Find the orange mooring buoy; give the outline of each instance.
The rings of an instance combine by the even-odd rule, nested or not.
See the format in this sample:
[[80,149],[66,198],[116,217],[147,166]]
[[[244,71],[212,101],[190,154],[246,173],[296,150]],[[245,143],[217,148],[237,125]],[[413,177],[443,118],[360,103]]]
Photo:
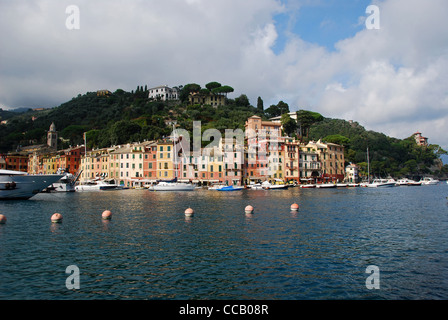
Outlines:
[[51,220],[54,223],[61,223],[63,218],[61,214],[60,213],[56,213],[52,215]]
[[102,218],[105,220],[110,220],[112,217],[112,212],[109,210],[105,210],[102,214]]
[[247,207],[246,205],[245,212],[247,214],[252,214],[254,210],[254,208],[252,206],[248,205]]
[[191,208],[189,208],[185,210],[185,215],[188,217],[190,217],[194,215],[194,210]]
[[299,205],[296,203],[295,203],[291,205],[291,210],[294,211],[298,211],[299,209]]

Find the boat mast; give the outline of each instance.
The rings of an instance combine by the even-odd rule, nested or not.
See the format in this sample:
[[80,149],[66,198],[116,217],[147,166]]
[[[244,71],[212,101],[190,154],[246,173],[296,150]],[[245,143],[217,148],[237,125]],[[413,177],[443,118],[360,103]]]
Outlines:
[[368,170],[368,183],[370,183],[370,162],[369,153],[369,149],[367,146],[367,154]]
[[176,143],[175,126],[176,122],[173,121],[172,123],[173,129],[173,147],[174,155],[173,159],[174,163],[173,162],[174,168],[174,178],[176,179],[178,177],[177,166],[177,160]]

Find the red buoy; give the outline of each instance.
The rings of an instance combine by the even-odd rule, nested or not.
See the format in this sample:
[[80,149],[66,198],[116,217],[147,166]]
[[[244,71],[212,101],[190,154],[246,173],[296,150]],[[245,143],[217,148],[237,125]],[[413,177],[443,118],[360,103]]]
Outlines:
[[7,220],[6,218],[7,217],[1,214],[0,215],[0,224],[5,224]]

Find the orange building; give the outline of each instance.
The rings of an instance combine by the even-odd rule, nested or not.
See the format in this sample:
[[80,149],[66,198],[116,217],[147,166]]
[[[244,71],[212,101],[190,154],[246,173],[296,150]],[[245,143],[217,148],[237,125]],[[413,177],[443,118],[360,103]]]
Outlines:
[[28,168],[28,156],[27,154],[23,154],[18,152],[19,153],[10,153],[6,155],[0,155],[0,169],[10,170],[17,171],[27,172]]

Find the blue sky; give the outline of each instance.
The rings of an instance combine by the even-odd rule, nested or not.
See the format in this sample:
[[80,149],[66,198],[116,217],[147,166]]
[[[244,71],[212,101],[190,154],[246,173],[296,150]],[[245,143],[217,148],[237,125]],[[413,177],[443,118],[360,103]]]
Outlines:
[[274,50],[277,53],[281,52],[287,40],[290,33],[297,35],[304,41],[324,47],[330,51],[334,51],[334,44],[341,40],[352,37],[358,32],[365,28],[364,22],[358,20],[362,16],[367,17],[366,8],[373,2],[369,0],[327,0],[323,1],[308,1],[295,8],[290,4],[295,1],[284,2],[288,7],[288,12],[276,15],[274,18],[278,33],[278,38]]

